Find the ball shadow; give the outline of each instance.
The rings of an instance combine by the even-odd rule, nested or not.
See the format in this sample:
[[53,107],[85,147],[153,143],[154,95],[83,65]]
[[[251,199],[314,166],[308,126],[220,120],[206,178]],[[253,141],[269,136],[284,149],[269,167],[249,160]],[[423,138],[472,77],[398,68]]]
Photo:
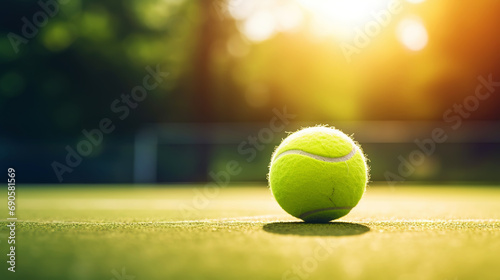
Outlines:
[[312,236],[345,236],[360,235],[370,231],[370,228],[364,225],[355,223],[343,222],[315,223],[295,222],[273,222],[275,223],[270,223],[263,226],[264,231],[276,234],[289,235]]

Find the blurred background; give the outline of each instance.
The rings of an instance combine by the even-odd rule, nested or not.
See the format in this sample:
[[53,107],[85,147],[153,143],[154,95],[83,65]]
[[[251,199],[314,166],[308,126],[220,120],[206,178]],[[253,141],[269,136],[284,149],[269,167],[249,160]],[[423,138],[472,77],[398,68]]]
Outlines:
[[[34,183],[122,183],[201,182],[214,180],[212,175],[225,171],[229,162],[236,162],[242,171],[230,178],[231,182],[265,181],[269,161],[274,148],[289,132],[308,125],[325,124],[339,128],[359,141],[370,160],[372,181],[466,182],[499,183],[498,161],[500,154],[500,85],[500,38],[498,34],[500,1],[481,1],[473,4],[467,1],[381,0],[202,0],[109,0],[105,1],[87,0],[4,0],[0,18],[0,144],[1,168],[15,167],[19,182]],[[438,134],[439,143],[430,139]]]

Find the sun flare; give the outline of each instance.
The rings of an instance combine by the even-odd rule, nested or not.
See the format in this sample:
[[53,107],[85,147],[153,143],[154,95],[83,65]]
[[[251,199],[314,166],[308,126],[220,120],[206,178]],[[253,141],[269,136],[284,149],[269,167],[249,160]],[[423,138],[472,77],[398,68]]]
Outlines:
[[323,33],[329,33],[333,32],[339,35],[348,35],[352,33],[355,28],[360,28],[368,22],[373,19],[375,14],[382,10],[387,9],[390,1],[388,0],[374,0],[370,1],[358,0],[338,0],[334,1],[328,0],[297,0],[300,4],[312,17],[317,22],[316,27],[318,29],[322,29]]

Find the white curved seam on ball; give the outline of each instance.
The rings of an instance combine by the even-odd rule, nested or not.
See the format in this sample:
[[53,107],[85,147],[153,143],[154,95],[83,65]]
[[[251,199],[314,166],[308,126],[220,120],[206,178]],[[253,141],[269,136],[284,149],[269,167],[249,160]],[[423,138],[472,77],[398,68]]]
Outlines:
[[299,218],[303,219],[310,215],[325,211],[338,210],[349,210],[353,208],[354,207],[330,207],[326,208],[318,209],[306,212],[300,215],[299,214]]
[[326,157],[309,153],[301,150],[289,150],[282,153],[277,156],[276,157],[273,162],[275,162],[280,158],[286,155],[293,154],[306,156],[320,161],[333,163],[334,162],[344,162],[350,159],[355,155],[357,151],[357,148],[354,144],[354,146],[350,153],[344,156],[340,157]]

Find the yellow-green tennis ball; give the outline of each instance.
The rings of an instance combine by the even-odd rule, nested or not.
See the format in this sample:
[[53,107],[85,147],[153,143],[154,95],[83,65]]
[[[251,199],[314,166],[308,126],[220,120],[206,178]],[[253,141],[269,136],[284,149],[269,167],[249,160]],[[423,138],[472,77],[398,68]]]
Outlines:
[[310,127],[298,131],[288,136],[276,149],[271,159],[270,170],[268,179],[272,193],[281,207],[290,214],[307,222],[327,222],[344,216],[350,212],[352,208],[356,206],[364,193],[368,179],[368,170],[364,154],[359,146],[348,136],[339,130],[327,127]]

